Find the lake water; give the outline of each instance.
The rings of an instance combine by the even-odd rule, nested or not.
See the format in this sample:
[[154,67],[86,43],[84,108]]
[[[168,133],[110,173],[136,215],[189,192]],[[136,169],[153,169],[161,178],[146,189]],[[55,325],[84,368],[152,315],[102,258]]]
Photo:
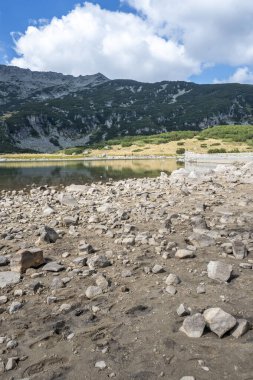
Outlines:
[[14,190],[23,188],[34,184],[38,186],[46,185],[55,186],[75,184],[81,184],[98,181],[105,181],[109,179],[117,180],[130,178],[153,177],[159,176],[162,171],[170,173],[183,165],[174,159],[157,159],[153,160],[114,160],[92,161],[70,161],[24,162],[0,162],[0,190]]

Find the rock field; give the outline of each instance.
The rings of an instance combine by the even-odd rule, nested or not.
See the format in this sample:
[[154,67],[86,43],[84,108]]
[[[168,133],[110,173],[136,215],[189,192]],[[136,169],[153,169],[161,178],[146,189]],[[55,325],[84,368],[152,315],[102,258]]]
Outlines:
[[20,191],[1,191],[0,197],[0,379],[17,380],[92,380],[113,378],[121,380],[151,380],[155,379],[186,380],[228,379],[253,380],[253,163],[222,166],[201,172],[189,172],[182,168],[168,176],[163,172],[159,178],[134,179],[88,185],[72,185],[65,188],[34,187]]

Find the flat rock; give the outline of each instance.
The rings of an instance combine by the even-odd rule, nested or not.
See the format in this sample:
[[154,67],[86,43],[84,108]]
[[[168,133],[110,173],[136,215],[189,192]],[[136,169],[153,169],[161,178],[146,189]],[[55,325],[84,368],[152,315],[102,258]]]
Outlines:
[[207,266],[208,277],[215,280],[223,282],[225,282],[229,280],[232,274],[232,266],[223,262],[217,261],[210,261],[208,265]]
[[176,258],[181,259],[193,258],[194,256],[194,255],[193,251],[185,249],[178,249],[175,255]]
[[168,285],[165,290],[167,290],[165,291],[171,295],[175,295],[177,293],[177,289],[172,285]]
[[181,328],[180,327],[180,331],[185,333],[188,337],[194,338],[198,338],[202,336],[205,328],[206,323],[204,318],[202,314],[198,313],[194,314],[194,315],[186,317]]
[[58,272],[64,270],[65,268],[64,266],[59,264],[56,262],[51,262],[47,263],[44,267],[43,265],[42,271],[54,272]]
[[225,333],[229,331],[235,326],[237,322],[235,318],[231,315],[220,308],[210,308],[206,310],[205,311],[203,315],[206,322],[211,331],[213,332],[221,338]]
[[5,287],[10,285],[14,285],[20,282],[20,278],[21,278],[19,273],[17,273],[10,271],[6,271],[4,272],[0,272],[0,288],[5,288]]
[[180,305],[177,310],[177,315],[180,316],[186,316],[190,314],[190,312],[188,308],[183,304],[180,304]]

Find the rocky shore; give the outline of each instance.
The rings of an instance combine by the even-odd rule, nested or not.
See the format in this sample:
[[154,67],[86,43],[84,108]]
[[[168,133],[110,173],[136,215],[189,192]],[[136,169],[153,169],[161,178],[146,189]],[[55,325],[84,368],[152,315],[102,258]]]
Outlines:
[[157,179],[140,179],[85,185],[72,185],[63,189],[44,187],[12,192],[2,191],[0,195],[0,369],[1,379],[26,380],[46,380],[61,379],[89,380],[115,378],[121,380],[150,380],[162,378],[170,380],[252,379],[253,326],[253,163],[224,166],[198,173],[179,169],[168,176],[163,173]]

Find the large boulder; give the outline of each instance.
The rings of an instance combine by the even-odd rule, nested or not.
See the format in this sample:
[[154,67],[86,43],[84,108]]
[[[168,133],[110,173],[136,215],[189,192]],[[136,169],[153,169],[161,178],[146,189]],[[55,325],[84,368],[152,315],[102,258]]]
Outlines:
[[214,280],[220,281],[222,282],[226,282],[231,278],[232,272],[232,265],[224,263],[225,262],[215,261],[210,261],[208,265],[207,264],[208,277]]
[[38,248],[31,248],[29,249],[22,249],[20,250],[12,257],[11,262],[11,270],[14,272],[23,273],[29,268],[36,268],[43,264],[44,264],[43,250],[42,250]]
[[210,308],[206,310],[205,311],[203,315],[206,322],[211,331],[213,332],[221,338],[225,333],[229,331],[235,326],[237,322],[235,318],[231,315],[220,308],[216,307],[218,308]]
[[201,313],[197,313],[191,316],[187,317],[186,317],[181,328],[180,327],[180,331],[185,333],[188,337],[194,338],[198,338],[202,336],[205,328],[206,323],[204,318]]

